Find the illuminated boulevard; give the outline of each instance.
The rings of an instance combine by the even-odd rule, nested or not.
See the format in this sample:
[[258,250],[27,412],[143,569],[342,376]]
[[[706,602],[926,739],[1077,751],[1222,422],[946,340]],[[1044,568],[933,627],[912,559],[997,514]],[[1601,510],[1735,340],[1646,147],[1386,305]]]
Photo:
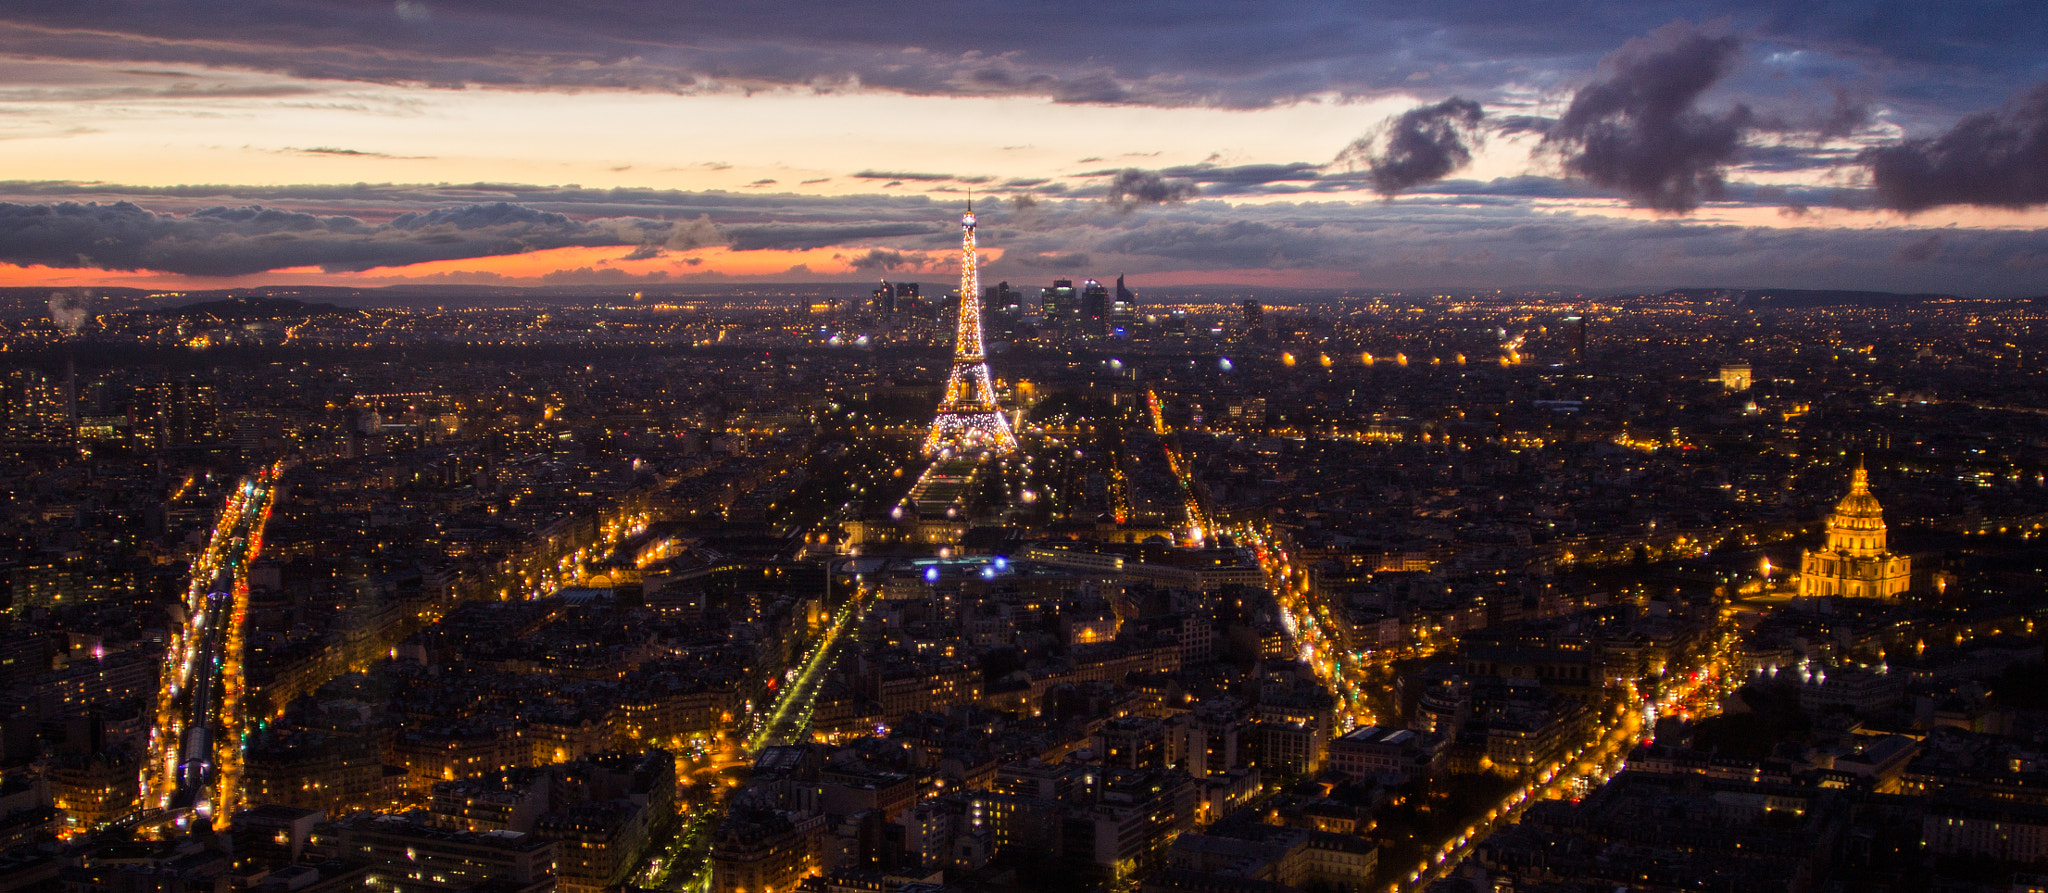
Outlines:
[[[1389,655],[1349,647],[1346,633],[1316,599],[1307,573],[1293,565],[1284,540],[1268,527],[1245,525],[1232,531],[1253,551],[1266,575],[1268,587],[1284,611],[1283,619],[1325,686],[1338,696],[1340,725],[1345,730],[1375,722],[1367,697],[1391,687],[1390,664],[1393,659],[1426,656],[1441,650],[1447,642],[1424,643]],[[1630,750],[1645,738],[1645,701],[1632,682],[1623,684],[1624,697],[1614,700],[1588,740],[1553,763],[1527,770],[1524,780],[1476,822],[1425,850],[1430,856],[1387,890],[1421,890],[1450,873],[1487,834],[1514,822],[1537,800],[1571,796],[1579,778],[1600,785],[1621,769]],[[1657,683],[1655,711],[1701,714],[1714,710],[1717,683],[1727,679],[1726,660],[1732,648],[1733,612],[1722,611],[1705,666],[1670,669]]]
[[1448,875],[1488,834],[1515,822],[1535,801],[1576,796],[1575,783],[1583,778],[1591,787],[1599,787],[1621,770],[1635,745],[1647,742],[1646,721],[1664,713],[1679,712],[1691,718],[1717,712],[1718,685],[1726,683],[1735,613],[1722,610],[1711,638],[1716,641],[1701,666],[1668,668],[1656,684],[1654,707],[1646,709],[1645,700],[1633,682],[1622,682],[1623,698],[1613,701],[1587,741],[1558,760],[1535,769],[1483,817],[1426,852],[1433,854],[1400,881],[1387,887],[1389,891],[1422,890]]
[[857,625],[862,603],[858,594],[836,612],[831,625],[793,672],[784,675],[786,686],[747,741],[745,753],[749,759],[768,746],[797,743],[803,740],[810,727],[813,706],[821,684],[837,664],[845,632]]
[[183,609],[185,626],[168,643],[148,759],[142,770],[141,786],[144,810],[164,810],[181,825],[195,816],[222,826],[238,805],[242,742],[243,650],[248,603],[248,568],[261,550],[262,533],[274,503],[282,462],[243,478],[229,496],[201,554],[194,561]]
[[1348,647],[1348,638],[1322,605],[1315,602],[1306,570],[1294,568],[1285,545],[1270,529],[1247,525],[1236,529],[1240,540],[1252,550],[1265,574],[1268,587],[1283,610],[1282,621],[1300,645],[1303,659],[1312,665],[1321,681],[1338,698],[1340,728],[1345,731],[1372,722],[1373,716],[1366,702],[1367,693],[1375,690],[1370,661],[1371,654]]
[[[847,631],[857,629],[866,603],[867,589],[861,587],[837,610],[825,632],[795,666],[782,675],[781,693],[767,710],[756,713],[753,728],[732,765],[746,765],[765,748],[805,741],[811,724],[813,707],[823,682],[830,677],[844,651]],[[709,891],[712,880],[708,835],[718,820],[719,809],[707,808],[689,815],[671,843],[642,870],[640,876],[652,889],[683,891]]]

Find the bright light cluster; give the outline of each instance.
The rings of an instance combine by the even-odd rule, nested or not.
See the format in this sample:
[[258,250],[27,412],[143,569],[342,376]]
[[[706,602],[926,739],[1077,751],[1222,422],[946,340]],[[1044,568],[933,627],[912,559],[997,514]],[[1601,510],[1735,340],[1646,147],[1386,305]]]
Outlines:
[[979,452],[1012,453],[1018,449],[1018,442],[1007,419],[1000,413],[984,353],[977,248],[975,232],[976,220],[971,211],[962,218],[963,227],[959,313],[955,358],[941,405],[923,446],[928,457],[950,452],[957,455]]
[[139,781],[144,808],[169,809],[180,786],[191,790],[193,812],[214,818],[214,828],[223,830],[240,804],[239,784],[244,740],[242,708],[245,681],[242,661],[248,604],[248,568],[261,551],[262,533],[273,506],[276,482],[284,468],[279,462],[243,479],[226,499],[221,516],[193,566],[185,604],[187,621],[182,629],[172,634],[165,656],[165,671],[157,696],[157,711]]
[[925,443],[926,455],[937,456],[949,450],[958,455],[985,451],[1007,454],[1018,450],[1018,442],[1006,418],[999,411],[965,413],[944,411],[936,418]]

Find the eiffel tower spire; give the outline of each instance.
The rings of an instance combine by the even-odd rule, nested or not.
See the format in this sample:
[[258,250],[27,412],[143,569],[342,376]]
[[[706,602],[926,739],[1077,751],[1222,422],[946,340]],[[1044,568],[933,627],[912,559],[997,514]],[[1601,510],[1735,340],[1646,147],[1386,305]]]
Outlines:
[[959,309],[954,360],[945,391],[925,444],[926,455],[963,454],[986,451],[1004,455],[1018,449],[1017,440],[996,401],[984,351],[975,218],[970,201],[968,209],[961,219],[963,228]]

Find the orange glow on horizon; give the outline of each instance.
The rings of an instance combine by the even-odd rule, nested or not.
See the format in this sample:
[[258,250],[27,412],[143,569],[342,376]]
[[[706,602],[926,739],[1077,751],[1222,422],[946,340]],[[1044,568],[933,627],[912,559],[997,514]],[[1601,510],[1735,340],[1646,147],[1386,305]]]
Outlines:
[[[123,287],[175,291],[291,285],[376,287],[411,284],[462,284],[516,286],[573,285],[636,285],[729,280],[798,281],[817,279],[958,275],[955,250],[901,251],[915,265],[888,270],[858,269],[853,264],[867,249],[833,248],[735,250],[721,245],[638,260],[624,259],[634,249],[622,246],[574,246],[498,256],[435,261],[356,272],[325,272],[315,267],[295,267],[235,277],[188,276],[151,271],[127,271],[0,264],[0,287]],[[989,248],[982,253],[991,261],[1001,258],[1001,248]]]

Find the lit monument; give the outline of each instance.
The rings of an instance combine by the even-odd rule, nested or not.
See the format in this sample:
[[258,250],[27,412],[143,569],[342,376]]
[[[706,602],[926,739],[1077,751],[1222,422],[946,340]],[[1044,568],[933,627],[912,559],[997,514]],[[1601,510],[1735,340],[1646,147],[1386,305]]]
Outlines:
[[955,356],[943,398],[924,445],[928,456],[964,456],[976,453],[1008,454],[1018,450],[1017,439],[996,401],[983,346],[983,331],[975,230],[977,222],[970,205],[962,220],[963,229],[959,312]]

